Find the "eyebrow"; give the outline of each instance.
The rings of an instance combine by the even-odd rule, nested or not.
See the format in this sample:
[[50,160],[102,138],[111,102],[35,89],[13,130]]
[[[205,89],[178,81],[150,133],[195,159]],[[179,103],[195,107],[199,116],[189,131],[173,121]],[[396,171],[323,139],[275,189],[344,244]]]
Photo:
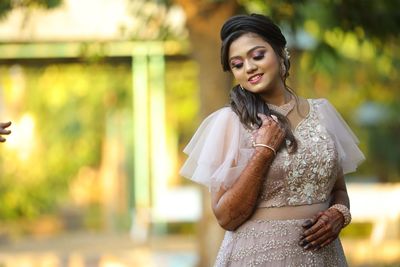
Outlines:
[[[267,48],[264,46],[256,46],[254,47],[249,50],[248,50],[246,54],[248,55],[249,54],[253,51],[260,48]],[[229,62],[233,59],[238,58],[241,56],[234,56],[229,58]]]

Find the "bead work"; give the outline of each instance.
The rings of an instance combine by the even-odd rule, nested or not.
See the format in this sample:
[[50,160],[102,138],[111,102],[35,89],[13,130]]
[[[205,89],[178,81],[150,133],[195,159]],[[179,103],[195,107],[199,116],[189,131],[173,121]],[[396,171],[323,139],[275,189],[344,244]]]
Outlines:
[[232,232],[226,232],[225,237],[220,249],[215,266],[267,266],[266,263],[271,264],[280,262],[285,260],[285,266],[306,266],[310,267],[329,266],[347,266],[344,257],[341,247],[340,242],[336,240],[327,246],[316,252],[310,251],[306,251],[298,245],[298,241],[302,232],[301,224],[305,221],[303,220],[257,220],[253,221],[248,221],[237,230]]

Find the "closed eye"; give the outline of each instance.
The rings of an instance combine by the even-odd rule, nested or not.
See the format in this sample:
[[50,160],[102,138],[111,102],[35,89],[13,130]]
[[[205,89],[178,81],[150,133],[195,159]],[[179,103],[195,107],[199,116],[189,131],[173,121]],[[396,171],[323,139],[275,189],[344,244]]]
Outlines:
[[237,64],[232,64],[231,67],[231,69],[236,69],[234,68],[239,69],[243,66],[243,63],[235,63]]
[[260,60],[264,58],[265,53],[264,51],[260,51],[256,53],[255,53],[253,57],[254,60]]

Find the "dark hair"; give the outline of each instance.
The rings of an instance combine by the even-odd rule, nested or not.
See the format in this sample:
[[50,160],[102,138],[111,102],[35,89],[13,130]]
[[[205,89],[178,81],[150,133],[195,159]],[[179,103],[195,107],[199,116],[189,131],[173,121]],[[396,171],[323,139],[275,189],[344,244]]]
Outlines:
[[[224,71],[231,71],[229,60],[229,50],[231,43],[246,33],[255,33],[270,44],[276,54],[282,59],[286,69],[285,73],[282,73],[283,82],[286,89],[295,97],[297,102],[297,97],[291,89],[286,84],[286,79],[289,75],[290,62],[288,56],[285,54],[286,40],[278,26],[268,17],[258,14],[253,14],[249,15],[240,15],[234,16],[228,19],[221,28],[220,37],[222,41],[221,52],[221,63]],[[260,127],[262,123],[261,119],[257,115],[257,113],[262,113],[266,115],[273,115],[277,116],[283,127],[286,133],[285,139],[291,142],[286,142],[290,152],[296,151],[297,147],[297,143],[291,130],[289,122],[286,117],[268,108],[262,97],[257,94],[242,89],[239,84],[232,88],[230,95],[230,105],[232,109],[238,116],[241,122],[246,128],[251,129],[256,125]]]

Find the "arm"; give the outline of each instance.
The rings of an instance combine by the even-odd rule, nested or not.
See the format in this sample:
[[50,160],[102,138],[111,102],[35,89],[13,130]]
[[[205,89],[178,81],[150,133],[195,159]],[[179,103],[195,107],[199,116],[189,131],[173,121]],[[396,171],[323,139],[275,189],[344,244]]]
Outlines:
[[[224,229],[232,231],[238,227],[250,217],[254,210],[260,190],[265,176],[274,157],[272,150],[264,147],[256,147],[253,155],[248,164],[232,187],[227,190],[221,187],[218,191],[212,191],[212,209],[219,223]],[[261,115],[258,115],[263,119],[263,124],[257,132],[255,139],[257,143],[268,144],[277,150],[284,138],[284,130],[272,118]]]
[[340,204],[344,205],[348,208],[350,209],[350,204],[346,186],[343,173],[341,173],[341,175],[336,182],[334,186],[332,191],[333,197],[331,203],[330,207],[331,206],[335,204]]
[[[306,249],[317,250],[327,245],[336,239],[344,225],[345,220],[343,214],[335,208],[330,208],[322,212],[320,212],[316,215],[310,220],[306,221],[303,227],[306,229],[303,234],[303,237],[299,244]],[[344,178],[343,172],[340,172],[341,174],[337,180],[333,188],[332,193],[332,199],[330,205],[331,206],[335,204],[341,204],[349,208],[350,208],[348,195]]]
[[4,142],[7,140],[1,135],[8,135],[12,132],[9,130],[6,129],[11,125],[11,122],[8,122],[4,123],[0,122],[0,142]]

